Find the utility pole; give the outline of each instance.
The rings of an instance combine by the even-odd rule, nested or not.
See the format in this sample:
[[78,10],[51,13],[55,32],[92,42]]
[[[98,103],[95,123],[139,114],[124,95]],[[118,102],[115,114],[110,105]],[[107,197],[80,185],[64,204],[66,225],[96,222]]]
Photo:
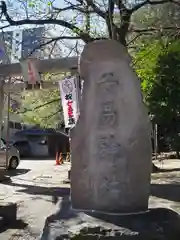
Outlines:
[[4,76],[0,76],[0,139],[2,138],[2,134],[3,122],[3,115],[4,101]]
[[155,124],[155,127],[154,132],[155,130],[154,137],[154,144],[155,146],[154,145],[155,153],[155,158],[157,161],[158,149],[158,126],[159,125]]
[[[9,153],[9,128],[10,112],[10,91],[8,91],[7,100],[7,120],[6,118],[7,123],[6,126],[7,124],[6,135],[6,169],[8,169],[8,165]],[[9,89],[10,87],[11,81],[11,77],[9,77],[8,81]]]

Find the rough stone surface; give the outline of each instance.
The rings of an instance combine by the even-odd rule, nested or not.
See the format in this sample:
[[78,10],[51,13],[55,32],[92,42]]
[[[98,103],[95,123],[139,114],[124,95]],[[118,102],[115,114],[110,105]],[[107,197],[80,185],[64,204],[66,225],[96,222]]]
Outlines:
[[84,79],[83,94],[80,109],[81,113],[76,126],[71,132],[72,167],[71,172],[71,195],[73,208],[77,209],[92,210],[96,210],[115,213],[143,211],[147,209],[150,187],[151,158],[150,126],[149,124],[147,111],[142,101],[142,96],[140,88],[140,82],[130,67],[130,58],[124,47],[115,41],[109,40],[104,40],[91,43],[86,45],[80,59],[80,71],[82,79]]
[[179,215],[175,212],[169,209],[160,208],[158,209],[151,209],[147,212],[143,214],[132,215],[128,216],[123,216],[102,214],[98,214],[95,212],[86,212],[75,211],[70,208],[68,201],[63,201],[61,207],[62,207],[60,212],[49,217],[46,221],[43,233],[40,240],[66,240],[70,239],[79,240],[83,239],[87,240],[92,239],[100,239],[107,240],[111,239],[130,240],[179,240],[180,232],[180,219]]

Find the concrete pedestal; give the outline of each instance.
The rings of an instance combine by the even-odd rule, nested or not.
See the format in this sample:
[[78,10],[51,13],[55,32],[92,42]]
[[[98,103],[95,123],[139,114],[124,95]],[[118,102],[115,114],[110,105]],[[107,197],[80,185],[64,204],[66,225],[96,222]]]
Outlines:
[[102,214],[95,212],[89,212],[75,211],[71,209],[70,202],[63,200],[60,211],[47,218],[43,231],[41,238],[41,240],[59,240],[82,239],[86,240],[88,239],[95,240],[99,239],[104,240],[153,240],[179,240],[180,232],[180,218],[178,214],[169,209],[149,209],[149,211],[143,214],[132,215],[126,216],[114,215]]

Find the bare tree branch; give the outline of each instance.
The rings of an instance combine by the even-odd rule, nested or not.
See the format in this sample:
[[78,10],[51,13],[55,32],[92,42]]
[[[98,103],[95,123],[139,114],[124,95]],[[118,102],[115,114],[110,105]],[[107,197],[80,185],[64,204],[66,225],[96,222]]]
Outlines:
[[[103,11],[99,8],[98,7],[97,5],[96,7],[96,3],[95,5],[93,0],[85,0],[87,5],[91,7],[94,11],[94,12],[104,19],[107,19],[107,13]],[[83,1],[79,0],[77,1],[81,2]]]
[[51,114],[44,117],[43,116],[43,120],[49,120],[50,119],[62,111],[62,109],[60,107],[58,110]]
[[59,13],[69,10],[73,10],[71,9],[76,10],[80,10],[77,8],[81,6],[81,4],[75,4],[77,5],[71,4],[71,5],[63,8],[59,8],[52,6],[52,9],[56,11],[58,11],[58,13]]
[[46,106],[53,103],[60,101],[60,98],[55,98],[57,99],[54,99],[50,101],[35,107],[31,109],[25,109],[25,110],[21,112],[17,112],[17,114],[25,114],[23,113],[34,111]]
[[40,45],[36,47],[30,52],[29,56],[31,56],[36,50],[41,48],[45,46],[54,42],[55,41],[67,39],[72,39],[70,40],[74,39],[73,40],[77,39],[81,39],[80,36],[75,37],[77,36],[72,37],[74,36],[58,36],[60,37],[53,38],[50,40],[44,43],[40,44],[38,44]]
[[[81,3],[79,4],[72,4],[72,3],[68,1],[67,3],[71,6],[68,6],[64,8],[58,8],[53,6],[52,9],[58,12],[59,13],[69,10],[75,10],[82,13],[95,13],[95,11],[93,10],[89,10],[82,8],[82,4]],[[77,1],[81,2],[79,0]]]
[[152,34],[152,32],[148,32],[146,33],[140,33],[138,34],[128,42],[126,46],[130,47],[131,48],[135,48],[133,46],[129,46],[137,40],[137,39],[143,35],[148,35],[148,36]]
[[9,23],[8,25],[7,25],[0,27],[0,30],[7,28],[11,26]]
[[[133,29],[133,27],[130,27],[131,17],[134,12],[147,5],[155,5],[168,3],[172,3],[180,6],[180,2],[177,0],[145,0],[145,1],[135,5],[132,9],[126,7],[123,0],[109,0],[108,10],[102,10],[100,6],[95,3],[94,0],[77,0],[77,4],[70,3],[70,0],[65,0],[68,5],[67,7],[61,8],[51,7],[56,11],[60,13],[61,12],[69,10],[76,10],[80,12],[87,13],[94,12],[105,20],[108,28],[110,38],[113,38],[120,42],[126,46],[126,39],[127,33],[136,32],[134,33],[142,34],[148,32],[168,30],[179,30],[179,27],[175,26],[172,26],[158,29],[153,27],[144,29]],[[91,37],[89,33],[82,30],[77,26],[67,21],[61,19],[57,19],[53,17],[46,19],[45,18],[41,19],[31,19],[15,20],[8,14],[6,2],[2,1],[2,5],[0,6],[2,13],[9,25],[0,28],[5,28],[9,26],[16,26],[28,24],[42,25],[47,24],[59,25],[63,27],[71,30],[75,35],[74,37],[66,36],[61,36],[50,40],[49,42],[43,43],[33,50],[34,51],[39,48],[58,40],[65,39],[82,39],[85,43],[90,42],[96,40],[95,38]],[[114,23],[113,18],[115,3],[119,9],[120,18],[121,22],[119,27]],[[106,39],[104,38],[96,38],[99,39]],[[87,9],[87,5],[89,6]]]
[[5,17],[8,22],[11,26],[17,26],[31,24],[39,25],[50,24],[54,24],[62,26],[67,28],[71,30],[72,30],[72,32],[76,34],[85,42],[90,42],[94,40],[90,35],[84,32],[76,26],[75,25],[68,22],[64,20],[56,19],[39,19],[41,20],[35,19],[31,19],[17,20],[13,20],[9,15],[7,11],[7,7],[5,2],[3,1],[2,0],[1,9],[2,13]]
[[141,29],[131,29],[131,32],[139,33],[154,32],[158,31],[159,32],[171,30],[180,30],[180,27],[176,26],[171,26],[167,27],[157,28],[153,27]]

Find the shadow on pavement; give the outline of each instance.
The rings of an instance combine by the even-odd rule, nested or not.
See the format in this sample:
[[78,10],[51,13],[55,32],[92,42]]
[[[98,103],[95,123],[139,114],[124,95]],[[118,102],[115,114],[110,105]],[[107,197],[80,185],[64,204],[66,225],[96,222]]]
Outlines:
[[6,176],[11,176],[9,177],[13,176],[22,175],[27,173],[32,170],[30,169],[17,169],[13,170],[8,170],[6,174]]
[[5,181],[4,184],[16,187],[19,187],[23,189],[17,189],[16,192],[22,192],[27,194],[36,195],[42,195],[53,196],[62,197],[66,196],[70,194],[70,188],[66,187],[46,187],[34,185],[23,184],[17,183],[10,181]]
[[151,184],[151,195],[156,197],[166,199],[171,201],[180,202],[180,185],[178,184],[172,183],[174,184]]
[[180,168],[167,169],[159,168],[158,166],[158,170],[155,172],[153,173],[157,173],[170,172],[176,172],[180,171]]
[[17,220],[13,222],[10,222],[3,224],[4,225],[0,227],[0,233],[1,233],[9,229],[16,229],[20,230],[26,228],[28,224],[21,220]]

